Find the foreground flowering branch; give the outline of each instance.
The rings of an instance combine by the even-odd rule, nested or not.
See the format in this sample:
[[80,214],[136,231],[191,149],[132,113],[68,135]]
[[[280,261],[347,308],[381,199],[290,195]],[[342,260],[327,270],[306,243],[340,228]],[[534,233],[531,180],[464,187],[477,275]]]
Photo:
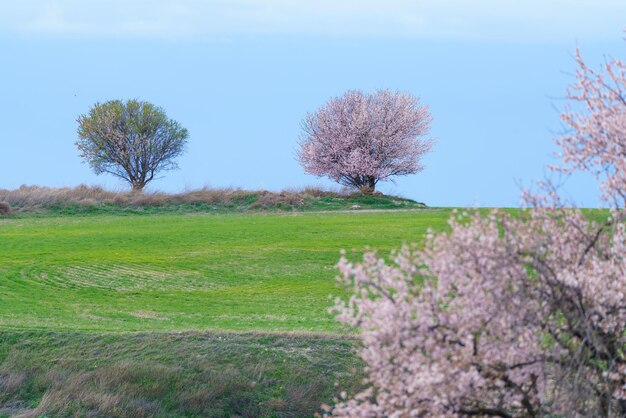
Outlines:
[[360,328],[363,345],[360,353],[367,365],[369,389],[336,405],[330,412],[338,416],[370,417],[441,416],[497,416],[504,417],[583,416],[626,417],[626,232],[623,208],[626,201],[626,98],[626,70],[618,60],[607,64],[602,75],[591,72],[578,54],[578,81],[569,93],[571,102],[584,107],[576,112],[567,109],[562,119],[573,129],[557,141],[563,150],[564,172],[581,169],[593,172],[602,180],[603,197],[612,207],[609,218],[596,221],[579,209],[564,207],[550,188],[545,195],[524,194],[530,208],[514,215],[498,209],[485,214],[456,214],[450,221],[450,233],[437,236],[429,233],[424,249],[406,246],[393,254],[390,264],[373,253],[366,253],[362,262],[354,265],[343,256],[338,265],[341,281],[355,290],[349,301],[338,300],[335,307],[340,321]]

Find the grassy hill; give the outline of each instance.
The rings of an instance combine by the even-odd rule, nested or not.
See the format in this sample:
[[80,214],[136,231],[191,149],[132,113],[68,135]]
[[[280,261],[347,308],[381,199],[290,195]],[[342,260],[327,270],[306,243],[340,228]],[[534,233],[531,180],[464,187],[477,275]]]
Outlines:
[[419,241],[428,227],[442,230],[450,214],[450,210],[425,209],[409,211],[382,211],[203,214],[91,214],[87,216],[36,216],[27,212],[0,220],[0,416],[293,416],[310,416],[342,390],[355,391],[361,386],[361,365],[353,351],[358,342],[327,313],[333,296],[346,292],[336,286],[334,266],[342,248],[357,260],[367,245],[383,254],[405,242]]
[[70,188],[51,188],[35,186],[23,186],[14,190],[0,190],[0,216],[6,211],[5,206],[16,216],[129,214],[208,213],[217,214],[251,212],[298,212],[375,209],[416,209],[425,208],[424,204],[410,199],[379,194],[367,195],[345,191],[326,191],[311,187],[298,190],[287,190],[276,192],[261,190],[244,190],[232,188],[218,189],[207,188],[172,194],[160,192],[133,193],[128,191],[116,192],[103,189],[99,187],[81,185]]

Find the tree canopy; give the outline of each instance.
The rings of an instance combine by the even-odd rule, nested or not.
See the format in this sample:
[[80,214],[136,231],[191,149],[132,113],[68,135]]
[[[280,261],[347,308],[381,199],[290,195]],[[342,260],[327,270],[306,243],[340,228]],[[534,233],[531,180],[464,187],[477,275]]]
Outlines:
[[302,122],[303,135],[300,140],[300,149],[297,156],[306,173],[325,176],[346,186],[358,188],[363,193],[370,194],[374,192],[376,184],[391,177],[417,173],[424,168],[420,158],[432,148],[433,140],[426,137],[430,128],[431,116],[427,107],[420,105],[418,99],[407,93],[395,92],[387,90],[379,90],[369,94],[358,91],[348,91],[342,96],[331,99],[314,113],[309,113]]
[[159,172],[177,168],[175,158],[183,153],[188,137],[188,131],[177,122],[168,118],[163,109],[145,101],[131,100],[124,102],[119,99],[102,103],[96,103],[87,114],[78,116],[78,135],[79,139],[76,143],[81,155],[97,174],[109,173],[128,182],[134,191],[141,191]]

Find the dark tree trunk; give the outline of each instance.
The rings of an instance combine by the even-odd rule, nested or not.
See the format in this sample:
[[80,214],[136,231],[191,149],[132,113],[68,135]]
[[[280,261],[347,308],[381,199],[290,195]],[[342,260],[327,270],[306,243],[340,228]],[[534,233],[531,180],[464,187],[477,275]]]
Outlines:
[[371,176],[367,178],[365,182],[360,185],[359,188],[362,193],[367,195],[371,195],[375,192],[376,180],[375,178]]

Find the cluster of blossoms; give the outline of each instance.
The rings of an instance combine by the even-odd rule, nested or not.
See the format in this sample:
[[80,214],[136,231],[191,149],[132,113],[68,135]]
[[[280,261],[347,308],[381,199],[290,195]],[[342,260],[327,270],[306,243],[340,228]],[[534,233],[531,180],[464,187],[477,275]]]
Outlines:
[[488,213],[458,214],[451,219],[449,234],[429,234],[423,248],[403,246],[388,264],[375,253],[366,253],[361,263],[351,263],[343,256],[338,264],[341,281],[355,289],[349,301],[338,300],[335,308],[341,321],[360,329],[363,346],[360,353],[367,365],[369,388],[351,399],[339,403],[329,412],[338,416],[364,417],[497,416],[504,417],[583,416],[626,417],[626,228],[624,223],[626,198],[626,69],[620,61],[610,61],[599,75],[589,69],[578,54],[579,72],[568,96],[577,109],[567,109],[562,118],[572,131],[558,139],[566,173],[578,169],[594,172],[601,179],[604,199],[612,207],[609,219],[597,219],[607,213],[587,212],[563,205],[549,188],[544,196],[525,193],[528,209],[514,215],[497,209]]
[[319,176],[327,176],[343,185],[358,188],[365,193],[373,192],[378,181],[385,180],[392,176],[412,174],[422,171],[421,157],[431,149],[432,141],[424,138],[430,127],[431,117],[427,108],[420,105],[417,99],[406,93],[392,92],[388,90],[380,90],[370,94],[365,94],[359,91],[348,91],[343,96],[332,99],[314,113],[307,115],[302,124],[304,133],[298,158],[307,173]]

